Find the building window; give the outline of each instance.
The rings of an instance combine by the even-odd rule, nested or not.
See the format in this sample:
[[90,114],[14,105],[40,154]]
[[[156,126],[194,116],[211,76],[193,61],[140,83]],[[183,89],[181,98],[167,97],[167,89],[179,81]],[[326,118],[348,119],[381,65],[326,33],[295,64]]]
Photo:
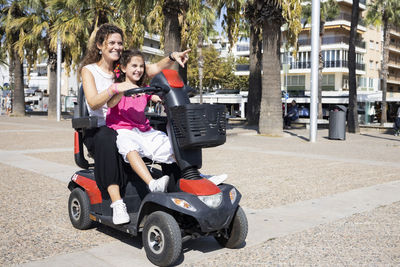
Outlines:
[[[293,96],[302,96],[304,95],[305,85],[305,75],[289,75],[291,76],[287,76],[287,89],[290,95]],[[285,87],[286,85],[286,79],[284,79],[285,81]]]
[[322,90],[326,90],[324,91],[330,90],[334,90],[335,88],[335,74],[326,74],[328,75],[323,75],[322,80]]
[[357,87],[366,88],[366,79],[365,77],[357,76]]
[[374,63],[371,59],[369,62],[369,69],[372,70],[374,69]]
[[375,41],[371,40],[370,39],[369,48],[373,50],[374,48],[375,50],[374,46],[374,42]]
[[376,61],[376,70],[379,70],[379,63],[380,62]]
[[[298,87],[300,86],[305,87],[305,76],[303,75],[289,75],[291,76],[287,76],[287,86],[290,87]],[[286,78],[285,80],[285,86],[286,84]]]
[[345,90],[349,90],[349,77],[346,75],[343,76],[342,84],[342,88]]
[[373,88],[373,80],[374,82],[373,78],[369,78],[369,86],[367,87],[372,88]]

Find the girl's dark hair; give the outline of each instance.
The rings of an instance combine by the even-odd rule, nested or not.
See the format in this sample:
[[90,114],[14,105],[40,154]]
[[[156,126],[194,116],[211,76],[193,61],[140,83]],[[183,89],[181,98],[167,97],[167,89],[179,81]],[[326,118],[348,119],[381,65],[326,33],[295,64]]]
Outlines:
[[[123,40],[123,30],[118,27],[114,25],[107,23],[106,24],[102,24],[97,30],[95,33],[94,41],[92,37],[89,41],[88,48],[86,54],[83,59],[80,65],[78,73],[80,74],[83,67],[90,64],[100,61],[101,57],[100,51],[98,47],[97,48],[97,44],[103,44],[111,34],[117,33],[121,35],[121,36]],[[94,34],[93,32],[92,35]]]
[[124,50],[121,55],[119,62],[120,66],[116,69],[114,71],[114,80],[117,82],[124,82],[126,78],[126,74],[121,71],[121,66],[126,67],[130,61],[133,56],[141,57],[144,63],[144,71],[142,76],[140,79],[137,83],[138,86],[142,86],[144,81],[146,77],[146,68],[145,59],[143,53],[138,50]]

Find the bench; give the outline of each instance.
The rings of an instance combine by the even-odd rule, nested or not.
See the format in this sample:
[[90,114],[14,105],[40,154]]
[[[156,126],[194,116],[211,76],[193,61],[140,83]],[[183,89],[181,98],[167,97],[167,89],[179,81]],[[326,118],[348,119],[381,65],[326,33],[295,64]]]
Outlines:
[[[292,124],[298,124],[305,125],[306,129],[309,129],[310,127],[310,119],[308,118],[298,118],[298,119],[292,122]],[[324,125],[322,126],[327,127],[329,124],[329,120],[325,119],[317,119],[317,124],[320,125]]]

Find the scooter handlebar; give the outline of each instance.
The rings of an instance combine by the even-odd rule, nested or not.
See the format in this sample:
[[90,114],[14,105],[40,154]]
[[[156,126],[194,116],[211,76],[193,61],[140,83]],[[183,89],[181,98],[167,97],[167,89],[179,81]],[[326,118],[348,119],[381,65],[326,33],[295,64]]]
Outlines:
[[130,96],[135,94],[144,93],[155,93],[164,92],[168,91],[162,88],[156,87],[143,87],[141,88],[136,88],[130,89],[124,92],[124,96]]

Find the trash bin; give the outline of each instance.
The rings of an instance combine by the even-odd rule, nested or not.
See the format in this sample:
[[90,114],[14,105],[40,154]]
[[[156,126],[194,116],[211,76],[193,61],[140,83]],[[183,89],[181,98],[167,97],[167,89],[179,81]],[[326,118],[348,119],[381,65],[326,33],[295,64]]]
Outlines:
[[345,140],[346,128],[346,113],[347,109],[345,106],[341,105],[336,105],[329,113],[329,139],[332,139]]

